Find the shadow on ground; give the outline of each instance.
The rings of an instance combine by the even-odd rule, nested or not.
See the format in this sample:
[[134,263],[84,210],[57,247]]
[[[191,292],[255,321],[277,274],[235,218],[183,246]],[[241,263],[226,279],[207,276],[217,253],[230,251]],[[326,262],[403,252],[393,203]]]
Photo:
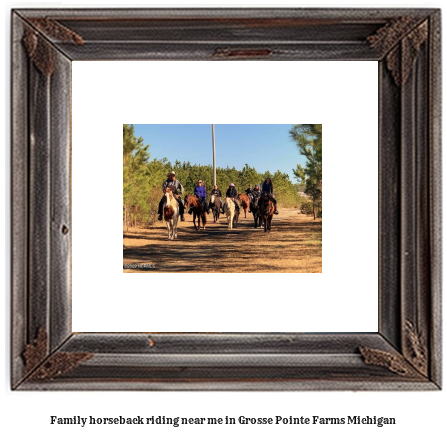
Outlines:
[[309,220],[298,222],[284,219],[273,221],[271,234],[265,233],[263,228],[254,229],[253,222],[246,219],[238,224],[237,228],[229,230],[225,222],[208,223],[206,229],[198,231],[189,223],[179,228],[177,240],[166,241],[167,234],[166,228],[160,225],[151,229],[124,232],[123,264],[155,264],[154,269],[135,268],[123,270],[127,272],[321,272],[322,243],[322,222]]

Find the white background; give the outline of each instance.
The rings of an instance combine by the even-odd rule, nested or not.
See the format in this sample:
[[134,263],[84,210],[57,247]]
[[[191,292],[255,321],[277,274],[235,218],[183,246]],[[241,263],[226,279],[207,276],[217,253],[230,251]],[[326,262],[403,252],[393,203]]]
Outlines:
[[[370,392],[304,393],[300,392],[240,393],[201,392],[197,393],[146,393],[128,392],[124,393],[104,392],[83,393],[69,392],[34,393],[10,392],[9,387],[9,345],[10,329],[9,306],[9,216],[7,212],[1,219],[5,234],[5,264],[1,263],[1,271],[5,286],[4,308],[2,312],[4,335],[1,339],[3,355],[2,364],[1,430],[4,436],[24,436],[29,435],[51,437],[97,437],[100,429],[82,429],[78,426],[49,426],[50,414],[65,417],[76,415],[111,416],[157,415],[206,417],[211,416],[268,416],[277,415],[310,416],[315,415],[331,417],[354,415],[396,416],[398,426],[378,428],[374,426],[321,426],[245,427],[241,426],[223,427],[209,426],[181,428],[165,427],[101,427],[102,431],[109,437],[121,437],[127,434],[135,437],[162,436],[226,437],[229,433],[240,436],[247,434],[266,436],[277,435],[287,437],[325,437],[329,435],[348,437],[390,437],[402,436],[411,437],[432,436],[441,437],[446,435],[445,412],[447,401],[446,392]],[[2,58],[5,89],[4,100],[5,116],[1,120],[6,145],[9,144],[9,103],[8,99],[9,81],[8,73],[4,68],[9,66],[9,8],[32,6],[40,7],[73,6],[73,3],[16,3],[7,3],[3,16],[5,43],[2,47],[6,53]],[[404,2],[394,1],[392,5],[383,1],[366,6],[410,6],[441,7],[441,2],[421,3],[408,1]],[[4,167],[5,171],[5,188],[1,193],[7,203],[9,194],[9,152],[6,147]],[[330,6],[337,3],[327,2],[317,6]],[[246,1],[244,5],[261,5],[256,2],[252,3]],[[307,6],[296,3],[283,6]],[[357,6],[364,2],[357,2]]]
[[[95,332],[126,331],[217,332],[376,332],[378,328],[378,125],[378,62],[349,62],[349,70],[346,62],[188,62],[101,62],[73,62],[72,230],[73,242],[73,330]],[[122,123],[291,123],[295,121],[322,123],[324,140],[325,212],[323,231],[323,274],[248,274],[131,274],[122,272]],[[296,167],[296,147],[290,142],[290,168]],[[214,292],[209,285],[210,275],[221,287]],[[167,241],[166,248],[175,264],[176,254]],[[348,168],[351,180],[359,183],[344,185]],[[102,219],[92,221],[92,212],[101,212]],[[275,157],[272,149],[271,160],[274,173]],[[175,287],[167,288],[166,283],[174,283]],[[195,289],[192,284],[204,284]],[[214,262],[210,259],[203,267]]]

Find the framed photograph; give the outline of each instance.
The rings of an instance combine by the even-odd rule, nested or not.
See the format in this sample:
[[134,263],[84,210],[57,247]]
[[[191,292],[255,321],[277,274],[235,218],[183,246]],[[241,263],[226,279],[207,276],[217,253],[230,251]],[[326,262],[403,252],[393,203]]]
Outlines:
[[[11,388],[21,390],[437,390],[442,387],[441,364],[441,33],[440,10],[434,9],[17,9],[12,12],[12,355]],[[207,308],[205,298],[188,295],[182,300],[200,303],[202,316],[184,310],[191,320],[213,321],[221,315],[246,319],[244,330],[217,331],[206,322],[201,329],[171,322],[172,296],[158,288],[157,294],[168,296],[166,303],[147,308],[147,330],[126,326],[118,331],[78,330],[74,323],[73,301],[81,288],[91,296],[100,293],[97,278],[115,275],[106,271],[84,273],[78,269],[80,257],[76,251],[78,217],[91,215],[91,209],[76,200],[75,191],[85,157],[80,159],[74,136],[77,113],[73,109],[80,92],[73,80],[76,61],[97,62],[98,71],[109,62],[142,61],[154,71],[168,60],[173,70],[184,62],[193,63],[193,71],[209,66],[246,65],[288,69],[290,62],[341,62],[354,69],[356,61],[373,61],[377,67],[378,117],[369,123],[377,126],[377,204],[372,207],[378,226],[345,238],[358,241],[366,257],[372,244],[366,240],[362,246],[362,234],[378,236],[377,273],[355,277],[340,267],[339,275],[360,292],[376,284],[378,331],[347,332],[338,328],[316,332],[280,326],[258,331],[256,300],[240,291],[227,302]],[[293,324],[294,306],[279,299],[275,288],[266,299],[274,316],[282,316]],[[122,319],[104,297],[101,308],[92,311],[95,320]],[[347,302],[337,307],[327,306],[336,319],[358,311]],[[191,123],[180,121],[123,120],[115,127],[119,144],[122,124],[129,123]],[[360,219],[372,212],[349,206]],[[115,216],[122,230],[122,201]],[[118,199],[123,191],[119,169]],[[121,93],[120,83],[107,94]],[[278,288],[293,285],[282,278]],[[106,158],[100,172],[112,166]],[[94,233],[101,234],[101,223],[95,224]],[[184,285],[185,279],[174,278],[168,280]],[[324,255],[322,273],[312,275],[325,278]],[[127,275],[119,265],[119,276],[140,277]],[[361,256],[356,257],[366,265],[371,264]],[[363,184],[355,177],[352,186]],[[234,102],[244,102],[239,93]],[[84,169],[86,180],[92,171]],[[120,248],[117,262],[123,262]],[[159,88],[170,85],[167,79]]]

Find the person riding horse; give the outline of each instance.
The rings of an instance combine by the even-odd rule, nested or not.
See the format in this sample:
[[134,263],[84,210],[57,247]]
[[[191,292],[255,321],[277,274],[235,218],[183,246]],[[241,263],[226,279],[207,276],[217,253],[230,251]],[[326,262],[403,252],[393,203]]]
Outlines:
[[[204,186],[203,187],[202,182],[203,181],[199,180],[194,190],[194,194],[202,203],[204,207],[208,214],[210,214],[210,210],[208,204],[207,206],[206,197],[206,190]],[[191,214],[191,210],[190,208],[189,214]]]
[[250,197],[252,194],[252,192],[253,190],[251,185],[249,185],[247,189],[246,188],[245,193],[248,194],[246,195]]
[[238,194],[236,189],[234,183],[230,183],[229,187],[226,192],[226,197],[232,199],[235,205],[235,207],[239,214],[239,204],[237,198]]
[[[183,188],[180,182],[176,178],[175,173],[176,172],[172,171],[167,175],[168,179],[163,183],[162,189],[164,194],[166,192],[166,188],[170,188],[174,196],[178,203],[179,207],[179,212],[181,221],[185,221],[184,214],[184,206],[180,196],[183,192]],[[158,210],[158,220],[161,221],[162,219],[162,214],[164,199],[164,195],[159,203]]]
[[219,199],[221,207],[221,212],[224,213],[223,207],[223,203],[221,197],[222,199],[222,194],[220,190],[217,185],[214,185],[214,187],[210,194],[215,196]]
[[274,214],[279,214],[278,210],[277,209],[277,202],[275,198],[273,196],[273,184],[270,178],[266,178],[264,182],[261,187],[261,194],[267,193],[269,199],[274,203],[274,207],[275,209]]
[[261,194],[260,186],[257,184],[256,184],[254,189],[251,192],[251,196],[252,198],[250,204],[250,208],[248,212],[251,213],[251,206],[257,198],[260,198]]

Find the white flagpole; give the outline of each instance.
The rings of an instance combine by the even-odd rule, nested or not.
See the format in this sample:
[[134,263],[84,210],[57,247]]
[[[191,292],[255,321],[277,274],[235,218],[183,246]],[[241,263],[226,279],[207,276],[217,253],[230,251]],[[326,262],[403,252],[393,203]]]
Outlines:
[[214,124],[212,124],[212,133],[213,151],[213,186],[216,185],[216,163],[215,144],[215,135]]

